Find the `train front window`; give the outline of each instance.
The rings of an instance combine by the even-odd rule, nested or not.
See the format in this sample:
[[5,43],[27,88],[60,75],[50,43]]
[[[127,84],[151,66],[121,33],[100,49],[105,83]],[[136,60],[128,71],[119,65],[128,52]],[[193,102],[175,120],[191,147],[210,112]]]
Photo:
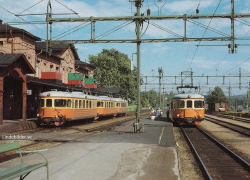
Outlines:
[[188,100],[187,103],[187,108],[192,108],[192,100]]
[[66,100],[67,99],[55,99],[55,105],[53,106],[58,107],[66,107],[66,103],[67,105]]
[[197,108],[203,108],[204,106],[204,101],[200,100],[195,100],[194,103],[194,107]]
[[40,107],[44,107],[45,103],[44,105],[44,99],[40,99]]
[[46,107],[52,107],[52,99],[46,99]]
[[179,101],[178,104],[178,108],[184,108],[184,101]]

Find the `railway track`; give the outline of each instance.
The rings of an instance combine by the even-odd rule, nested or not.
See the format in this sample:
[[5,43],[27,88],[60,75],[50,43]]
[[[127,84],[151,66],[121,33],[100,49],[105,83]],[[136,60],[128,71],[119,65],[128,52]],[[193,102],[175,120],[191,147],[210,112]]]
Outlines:
[[191,127],[181,127],[181,129],[198,163],[204,177],[204,179],[220,179],[233,180],[238,179],[245,180],[250,179],[250,164],[238,155],[229,149],[217,140],[207,133],[203,131],[197,127],[189,128]]
[[221,117],[234,120],[237,121],[246,123],[250,123],[250,118],[242,117],[241,116],[243,115],[239,114],[234,114],[236,113],[233,114],[222,113],[214,115],[220,117]]
[[226,122],[215,117],[209,116],[205,116],[205,120],[212,122],[227,128],[239,133],[244,135],[250,137],[250,129],[246,127],[241,126],[233,123],[227,122]]

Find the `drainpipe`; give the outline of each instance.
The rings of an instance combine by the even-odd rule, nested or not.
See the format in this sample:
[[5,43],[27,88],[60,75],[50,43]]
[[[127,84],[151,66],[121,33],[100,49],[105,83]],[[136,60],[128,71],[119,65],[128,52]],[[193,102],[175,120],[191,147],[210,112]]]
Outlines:
[[12,30],[10,30],[10,34],[12,39],[12,47],[11,54],[14,54],[14,40],[12,32]]
[[38,54],[39,56],[42,52],[42,50],[37,54],[36,55],[35,63],[36,77],[39,77],[37,70],[38,68],[37,69],[38,66],[38,62],[37,64],[38,58]]

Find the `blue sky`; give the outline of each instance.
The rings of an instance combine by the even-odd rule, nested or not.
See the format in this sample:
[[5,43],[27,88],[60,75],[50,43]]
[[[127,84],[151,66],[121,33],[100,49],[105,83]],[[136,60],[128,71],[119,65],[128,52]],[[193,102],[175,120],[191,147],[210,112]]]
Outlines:
[[[178,76],[183,71],[193,71],[195,76],[211,76],[215,75],[222,76],[238,76],[240,67],[242,75],[246,75],[250,76],[250,41],[242,40],[234,42],[239,45],[236,54],[229,54],[227,46],[195,46],[198,45],[226,45],[230,42],[212,42],[150,43],[141,45],[141,73],[145,76],[158,75],[158,68],[162,68],[165,76]],[[68,15],[52,16],[61,18],[80,17],[92,17],[134,16],[135,8],[128,0],[51,0],[53,13],[68,13],[77,12],[79,15]],[[161,15],[188,15],[195,14],[198,7],[200,15],[207,14],[226,14],[230,13],[230,6],[231,0],[167,0],[165,5],[153,0],[144,0],[143,6],[141,11],[145,13],[149,7],[151,10],[151,15],[155,16],[159,14],[158,7],[161,7]],[[20,1],[12,0],[0,0],[1,12],[0,18],[5,23],[31,21],[45,21],[45,15],[32,15],[16,17],[14,14],[41,14],[46,13],[48,0],[24,0]],[[223,78],[218,77],[209,79],[209,85],[206,85],[207,79],[205,78],[194,78],[194,85],[200,85],[202,93],[206,94],[208,90],[218,86],[222,87],[225,93],[228,94],[228,90],[229,82],[232,87],[232,95],[246,93],[250,78],[241,78],[242,89],[237,88],[239,85],[239,78],[225,78],[225,85],[223,85]],[[136,44],[76,44],[78,52],[82,61],[88,61],[89,55],[97,55],[103,49],[109,49],[114,48],[123,53],[127,54],[130,59],[132,59],[132,54],[136,52]],[[205,19],[196,21],[222,32],[230,36],[230,19]],[[204,37],[221,37],[221,35],[212,32],[191,23],[187,23],[187,37],[199,38]],[[128,25],[102,39],[135,39],[135,26],[133,22]],[[156,20],[151,21],[182,36],[184,35],[183,24],[183,20]],[[148,39],[157,38],[172,38],[174,36],[151,25],[147,26],[145,22],[142,31],[146,31],[142,38]],[[21,24],[19,25],[9,24],[13,26],[24,29],[41,38],[46,40],[46,24],[27,25]],[[238,38],[250,38],[250,18],[244,18],[245,24],[235,21],[235,36]],[[63,37],[59,40],[90,39],[90,25],[75,32],[71,31],[68,36]],[[53,23],[53,36],[56,36],[83,23]],[[97,36],[123,23],[121,22],[96,22],[96,35]],[[245,13],[250,14],[250,0],[235,0],[235,14]],[[156,84],[146,86],[147,90],[155,88],[158,91],[158,79],[148,77],[148,82]],[[175,78],[164,78],[162,83],[175,83]],[[163,85],[165,91],[169,92],[176,87],[172,85]],[[136,66],[136,56],[133,55],[134,63]],[[180,83],[181,79],[177,79],[177,83]],[[145,89],[144,85],[141,89]]]

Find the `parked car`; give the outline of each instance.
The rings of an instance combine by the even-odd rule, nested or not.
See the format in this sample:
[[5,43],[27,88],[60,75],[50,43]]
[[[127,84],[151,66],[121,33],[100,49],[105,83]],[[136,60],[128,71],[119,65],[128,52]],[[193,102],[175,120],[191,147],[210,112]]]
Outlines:
[[238,105],[236,110],[238,111],[236,112],[242,112],[243,108],[243,106],[242,105]]

